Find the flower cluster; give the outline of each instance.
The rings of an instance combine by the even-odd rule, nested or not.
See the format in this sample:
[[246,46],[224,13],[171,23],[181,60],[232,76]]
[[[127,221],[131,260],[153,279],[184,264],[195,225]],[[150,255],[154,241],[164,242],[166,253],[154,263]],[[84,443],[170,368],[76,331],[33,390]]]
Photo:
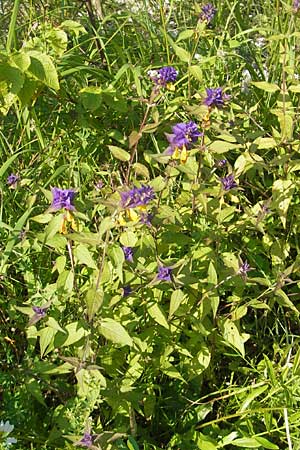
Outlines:
[[220,87],[216,88],[206,88],[206,94],[207,94],[204,100],[204,104],[210,107],[216,107],[220,109],[224,106],[225,102],[229,100],[230,96],[226,94],[223,93],[223,89]]
[[149,70],[148,74],[150,78],[157,86],[168,87],[169,84],[175,82],[177,78],[178,74],[178,72],[174,67],[170,66],[165,66],[160,69],[156,70]]
[[4,445],[8,446],[12,444],[17,443],[17,441],[15,438],[11,437],[6,437],[13,431],[14,427],[15,426],[9,423],[11,422],[7,421],[6,422],[0,421],[0,447],[2,442]]
[[13,188],[15,188],[17,184],[20,179],[20,177],[18,175],[11,173],[12,174],[7,177],[7,182],[8,186],[9,186]]
[[[153,200],[155,195],[152,187],[143,185],[139,188],[135,187],[128,191],[124,191],[120,193],[121,199],[120,205],[125,211],[120,212],[118,221],[120,225],[126,225],[128,220],[131,222],[137,222],[139,221],[144,224],[150,225],[150,221],[152,216],[146,211],[146,206]],[[137,213],[136,208],[138,211]]]
[[170,144],[165,153],[173,156],[171,157],[175,159],[180,159],[181,162],[185,163],[188,157],[187,150],[191,148],[192,144],[195,143],[202,134],[198,129],[197,125],[191,121],[187,123],[179,123],[172,127],[172,134],[166,134],[168,140]]
[[202,22],[210,23],[213,19],[217,11],[217,9],[210,3],[207,4],[202,6],[200,15],[199,16],[199,20]]
[[73,203],[76,193],[73,189],[62,189],[55,187],[51,189],[51,190],[53,198],[51,206],[52,209],[56,211],[63,208],[69,211],[71,211],[75,210],[74,204]]
[[121,207],[125,209],[130,208],[143,207],[147,205],[154,197],[154,192],[152,187],[143,185],[141,188],[134,187],[132,190],[126,191],[120,193],[121,197]]

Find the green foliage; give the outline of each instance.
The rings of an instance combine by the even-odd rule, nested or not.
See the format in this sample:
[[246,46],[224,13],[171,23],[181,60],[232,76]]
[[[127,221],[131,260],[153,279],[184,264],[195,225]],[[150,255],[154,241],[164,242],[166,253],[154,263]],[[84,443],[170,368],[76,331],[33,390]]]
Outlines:
[[[1,193],[0,218],[1,249],[0,268],[1,385],[0,447],[6,449],[8,434],[17,438],[11,449],[70,449],[78,446],[104,450],[217,449],[227,448],[296,449],[300,440],[299,415],[300,396],[299,273],[299,128],[298,124],[299,66],[299,15],[291,2],[214,2],[217,12],[210,24],[200,19],[203,4],[169,1],[116,2],[93,0],[84,2],[51,0],[46,2],[2,1],[0,57],[0,171]],[[194,121],[202,135],[173,149],[172,126]],[[74,209],[64,202],[56,208],[52,187],[75,190]],[[179,72],[176,80],[166,84],[152,71],[171,65]],[[133,188],[153,190],[150,200],[132,207]],[[224,104],[210,105],[206,88],[223,87]],[[4,431],[1,420],[15,424],[14,430]],[[226,187],[232,175],[234,184]]]

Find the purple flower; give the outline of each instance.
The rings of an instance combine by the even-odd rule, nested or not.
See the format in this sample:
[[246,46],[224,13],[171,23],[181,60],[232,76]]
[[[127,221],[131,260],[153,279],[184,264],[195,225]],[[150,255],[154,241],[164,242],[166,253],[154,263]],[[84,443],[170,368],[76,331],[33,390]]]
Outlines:
[[73,189],[61,189],[55,187],[51,189],[53,197],[52,203],[51,206],[52,209],[57,210],[64,208],[67,210],[74,210],[75,208],[73,204],[73,203],[76,193]]
[[123,287],[123,297],[125,297],[129,296],[132,292],[132,288],[128,285],[127,285]]
[[166,149],[165,154],[170,155],[175,159],[180,159],[182,163],[185,163],[188,157],[187,149],[191,148],[193,143],[197,141],[202,134],[198,129],[197,125],[191,121],[187,123],[179,123],[172,127],[172,134],[165,134],[170,144],[168,148]]
[[157,85],[165,87],[168,83],[172,83],[176,81],[178,74],[178,72],[174,67],[170,66],[165,66],[160,69],[156,70],[149,70],[148,74],[151,80]]
[[173,147],[182,148],[184,145],[187,149],[191,147],[192,143],[196,142],[201,135],[202,137],[202,133],[200,133],[197,126],[194,122],[191,121],[187,123],[179,123],[172,127],[172,134],[167,136],[172,148]]
[[220,109],[224,106],[225,102],[225,101],[229,100],[229,96],[223,93],[223,91],[221,87],[217,87],[219,88],[206,88],[207,97],[204,100],[204,104],[205,104],[210,107],[214,106]]
[[227,191],[238,186],[236,182],[235,183],[234,175],[232,174],[229,175],[223,178],[221,178],[221,182],[224,190]]
[[202,6],[200,16],[199,14],[199,19],[201,22],[205,22],[210,23],[214,17],[217,11],[217,10],[211,3],[205,4],[207,5]]
[[293,9],[294,13],[297,13],[299,11],[300,5],[300,0],[294,0],[293,3]]
[[227,160],[225,159],[221,159],[223,160],[219,160],[215,162],[216,167],[222,168],[226,166],[227,162]]
[[163,281],[171,281],[172,268],[169,267],[159,266],[158,270],[157,279]]
[[134,188],[128,191],[125,191],[120,193],[121,197],[121,207],[127,209],[125,208],[130,208],[141,207],[146,206],[154,197],[154,192],[152,187],[143,185],[141,188],[134,187]]
[[134,248],[130,247],[123,246],[122,249],[125,257],[125,261],[126,260],[130,262],[133,262],[133,249]]
[[85,432],[83,438],[78,442],[78,446],[79,445],[83,447],[87,447],[90,448],[92,446],[96,436],[98,435],[93,435],[87,432]]
[[12,187],[15,188],[17,183],[20,179],[20,177],[18,175],[11,173],[12,174],[7,177],[7,184]]
[[251,268],[248,262],[246,260],[244,263],[243,261],[239,268],[238,273],[239,274],[244,275],[242,276],[246,276],[247,272],[248,272],[252,269]]
[[102,180],[100,180],[96,182],[95,185],[94,184],[96,190],[101,190],[103,188],[104,184]]
[[28,326],[32,326],[33,325],[46,316],[48,310],[50,305],[49,306],[49,303],[44,306],[40,307],[36,306],[33,306],[32,309],[34,313],[32,317],[29,319]]

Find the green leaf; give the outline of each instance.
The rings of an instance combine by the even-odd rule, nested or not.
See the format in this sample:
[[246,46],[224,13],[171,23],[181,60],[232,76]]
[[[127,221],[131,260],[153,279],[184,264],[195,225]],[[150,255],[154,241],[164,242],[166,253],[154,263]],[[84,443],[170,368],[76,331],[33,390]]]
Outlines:
[[203,79],[203,74],[201,68],[197,65],[191,65],[193,66],[189,66],[188,71],[189,69],[190,74],[196,79],[201,82]]
[[47,55],[34,50],[27,52],[31,59],[31,63],[28,70],[34,77],[49,87],[55,90],[59,90],[59,84],[57,72],[55,67],[50,56]]
[[254,438],[250,438],[244,437],[246,438],[238,438],[231,442],[231,445],[244,448],[258,448],[262,445]]
[[258,149],[265,149],[276,148],[277,146],[277,144],[274,138],[270,137],[265,137],[267,138],[261,137],[260,137],[256,139],[255,140],[253,143],[258,146]]
[[10,56],[10,61],[16,66],[23,72],[24,72],[29,68],[30,64],[30,58],[27,53],[21,51],[17,53],[14,53],[16,54]]
[[252,84],[256,87],[266,92],[273,93],[279,90],[280,90],[280,88],[277,84],[265,82],[254,82],[250,83]]
[[179,41],[185,40],[190,38],[194,35],[195,31],[194,29],[188,29],[190,30],[185,30],[179,33],[178,37],[176,41],[177,42],[181,42]]
[[151,317],[159,324],[165,328],[169,330],[169,325],[166,318],[164,313],[160,307],[157,303],[152,304],[154,305],[148,306],[148,312]]
[[87,33],[84,27],[78,22],[71,20],[64,20],[60,25],[61,28],[65,29],[69,32],[73,32],[77,38],[82,32],[83,34]]
[[122,161],[129,161],[130,159],[130,154],[126,151],[119,147],[111,145],[108,145],[108,147],[114,157]]
[[40,386],[37,380],[32,379],[28,381],[26,381],[25,385],[26,389],[39,403],[45,407],[47,407],[43,396],[41,390]]
[[288,90],[291,92],[296,93],[300,93],[300,84],[296,84],[298,85],[293,85],[289,86]]
[[97,287],[93,287],[89,289],[88,290],[86,294],[85,300],[87,308],[87,313],[89,321],[91,321],[95,315],[99,310],[103,302],[103,295],[104,295],[103,291],[101,287],[97,289],[95,288]]
[[50,327],[47,327],[42,329],[37,333],[40,337],[40,350],[41,358],[54,349],[53,341],[56,333],[56,332],[57,331]]
[[21,70],[17,67],[12,66],[7,63],[3,63],[1,64],[0,65],[0,81],[5,81],[8,87],[8,91],[12,93],[13,94],[17,94],[21,89],[23,85],[25,79],[24,75]]
[[286,222],[287,212],[291,201],[293,197],[295,186],[294,182],[290,180],[286,180],[278,179],[273,183],[272,190],[273,197],[272,206],[275,207],[279,214],[284,228],[286,228]]
[[50,32],[46,33],[45,37],[49,42],[55,52],[58,56],[62,56],[65,51],[66,51],[68,42],[68,38],[66,33],[63,30],[59,29],[52,29]]
[[185,298],[185,294],[180,289],[176,289],[178,290],[173,291],[171,297],[169,309],[169,319],[172,317],[177,310],[184,299]]
[[73,322],[67,325],[66,324],[65,331],[67,333],[58,333],[60,334],[55,337],[55,346],[58,347],[66,347],[72,345],[80,340],[89,333],[84,329],[82,323],[78,322]]
[[256,388],[251,388],[249,395],[248,394],[242,405],[240,409],[240,411],[242,411],[247,410],[249,406],[254,399],[260,395],[267,389],[268,389],[268,385],[264,385]]
[[185,62],[189,62],[191,59],[191,54],[186,50],[179,46],[174,43],[173,42],[172,46],[176,55],[180,60],[181,61]]
[[103,92],[101,87],[97,87],[92,86],[81,89],[80,94],[80,99],[85,109],[92,112],[96,110],[101,106],[103,99]]
[[127,232],[123,232],[120,236],[120,242],[123,246],[130,247],[135,247],[135,246],[137,243],[138,239],[135,233],[131,231],[125,231]]
[[225,141],[215,140],[217,141],[213,141],[209,146],[210,151],[214,153],[222,153],[222,154],[227,152],[230,150],[236,149],[241,147],[241,145]]
[[122,325],[113,319],[109,318],[105,318],[101,320],[101,323],[99,327],[99,331],[106,339],[111,341],[117,344],[123,345],[127,345],[131,346],[132,344],[132,340],[128,333]]
[[[208,278],[207,278],[209,285],[211,288],[217,285],[218,281],[217,272],[214,265],[213,261],[211,261],[208,268]],[[216,317],[217,310],[219,305],[219,297],[217,293],[216,294],[215,289],[214,289],[212,293],[209,295],[209,299],[211,306],[212,311],[213,313],[213,317]]]
[[127,446],[129,450],[139,450],[139,447],[137,443],[133,437],[131,436],[129,436],[127,442]]
[[96,270],[97,266],[90,252],[87,248],[87,247],[81,244],[77,245],[74,250],[74,255],[77,260],[77,263],[85,264],[88,268],[89,267]]
[[225,319],[225,320],[221,325],[221,329],[224,340],[231,346],[235,348],[244,356],[245,354],[244,343],[244,339],[241,335],[237,327],[234,322],[229,319]]
[[266,439],[262,437],[258,436],[255,438],[264,448],[272,450],[276,450],[280,448],[275,444],[272,443]]

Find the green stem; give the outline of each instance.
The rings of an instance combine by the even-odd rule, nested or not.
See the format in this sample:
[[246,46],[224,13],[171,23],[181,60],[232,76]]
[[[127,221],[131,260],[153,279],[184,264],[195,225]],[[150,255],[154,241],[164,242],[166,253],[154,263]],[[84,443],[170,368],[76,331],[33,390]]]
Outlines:
[[6,47],[7,53],[10,53],[12,46],[13,41],[15,41],[15,45],[16,43],[15,29],[16,25],[17,17],[20,5],[20,0],[15,0],[14,3],[11,19],[9,26],[9,29],[7,39]]

